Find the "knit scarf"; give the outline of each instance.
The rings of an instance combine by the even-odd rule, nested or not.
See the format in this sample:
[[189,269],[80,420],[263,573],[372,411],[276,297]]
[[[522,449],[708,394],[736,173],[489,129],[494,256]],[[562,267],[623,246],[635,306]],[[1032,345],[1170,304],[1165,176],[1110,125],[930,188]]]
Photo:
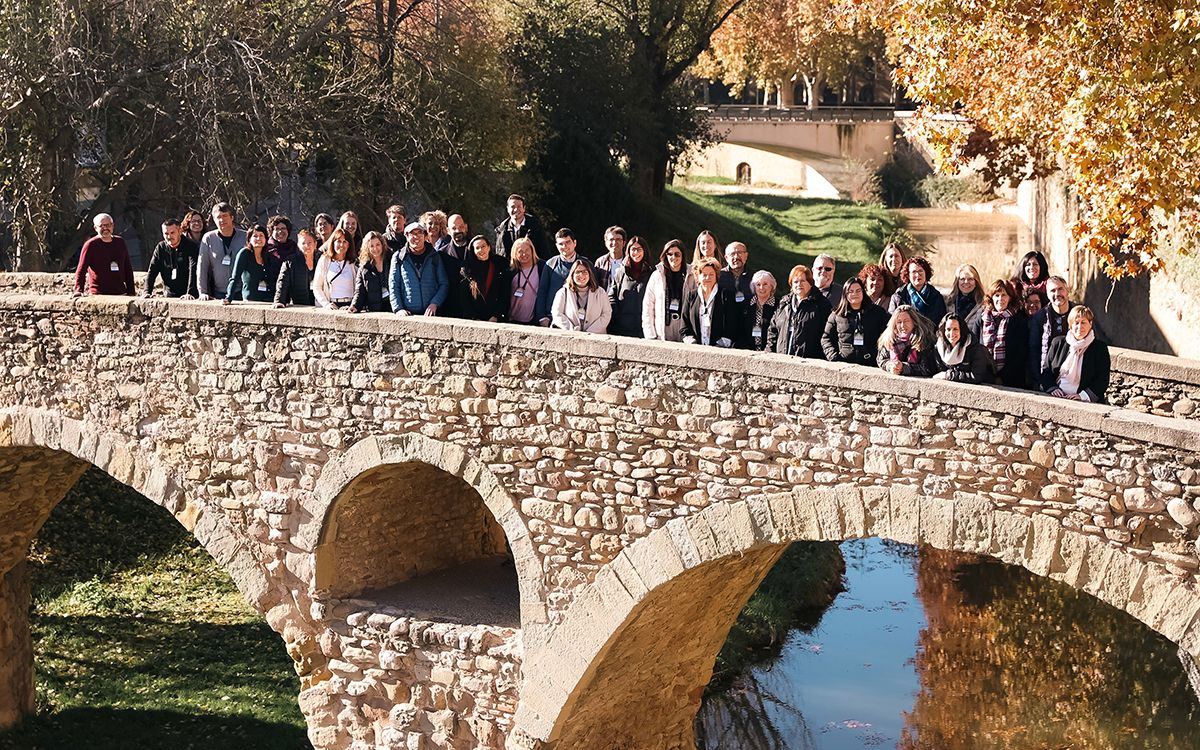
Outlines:
[[1012,310],[1007,309],[998,313],[986,308],[983,314],[983,322],[980,339],[983,346],[992,354],[997,372],[1002,370],[1006,359],[1007,327],[1013,314]]
[[908,286],[908,295],[911,305],[920,313],[925,317],[929,317],[929,311],[934,299],[938,294],[937,290],[930,284],[927,283],[920,292],[910,284]]
[[912,334],[901,335],[896,333],[892,348],[892,360],[912,365],[918,362],[919,352],[911,344]]
[[1039,368],[1044,368],[1047,361],[1049,345],[1052,339],[1066,333],[1067,314],[1059,314],[1050,306],[1046,308],[1046,317],[1042,332],[1040,351]]
[[1072,395],[1079,393],[1083,356],[1087,349],[1095,341],[1095,334],[1094,330],[1081,340],[1076,338],[1074,333],[1069,331],[1065,334],[1069,350],[1059,372],[1058,386],[1065,394]]
[[978,303],[976,301],[974,295],[966,294],[956,290],[954,297],[954,305],[956,314],[965,320],[970,313]]
[[935,346],[942,362],[949,366],[953,366],[961,364],[965,357],[965,352],[970,341],[968,337],[964,335],[960,337],[958,344],[952,347],[948,345],[950,344],[943,336],[939,335]]

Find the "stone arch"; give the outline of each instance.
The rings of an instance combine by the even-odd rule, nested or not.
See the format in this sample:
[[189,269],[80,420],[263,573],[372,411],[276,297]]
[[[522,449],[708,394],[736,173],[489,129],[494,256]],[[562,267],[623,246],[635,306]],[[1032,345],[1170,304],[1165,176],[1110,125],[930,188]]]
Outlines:
[[[354,595],[367,588],[383,587],[416,575],[424,574],[493,550],[502,553],[507,542],[517,572],[522,628],[546,622],[541,567],[517,504],[498,479],[483,463],[469,456],[463,448],[417,434],[388,437],[370,437],[357,442],[339,458],[327,463],[310,498],[301,502],[301,522],[295,537],[297,545],[314,553],[313,594],[335,597]],[[447,534],[440,546],[432,536],[423,543],[394,538],[386,541],[394,558],[386,570],[369,578],[356,575],[349,585],[338,581],[339,566],[371,563],[364,556],[370,550],[381,551],[382,539],[362,534],[363,524],[351,521],[359,529],[354,533],[355,560],[347,560],[338,543],[339,527],[346,528],[345,511],[364,516],[372,511],[356,500],[360,494],[378,497],[397,488],[409,488],[387,511],[389,520],[399,522],[407,511],[421,512],[421,502],[448,503],[454,506],[436,521]],[[412,543],[407,550],[400,545]]]
[[[952,500],[919,496],[913,487],[812,489],[807,487],[759,498],[712,505],[692,516],[674,519],[626,548],[578,594],[542,648],[532,648],[526,656],[522,696],[512,747],[545,744],[546,748],[695,747],[692,726],[715,656],[738,612],[786,546],[794,541],[830,541],[874,537],[993,557],[1083,590],[1141,620],[1194,656],[1200,652],[1200,593],[1157,565],[1135,557],[1097,537],[1066,529],[1048,516],[1025,516],[964,493]],[[635,727],[620,719],[636,699],[639,713],[655,717],[654,726]],[[616,736],[614,732],[643,730],[636,736]],[[647,696],[655,704],[647,711]]]
[[25,563],[29,546],[51,513],[90,466],[94,466],[169,511],[196,538],[234,582],[242,595],[261,614],[270,604],[270,585],[266,572],[243,540],[237,537],[225,516],[219,512],[207,512],[187,499],[183,486],[155,458],[137,449],[133,442],[54,412],[18,407],[0,411],[0,516],[5,522],[0,538],[0,657],[0,727],[9,727],[34,710],[33,655],[30,640],[28,613],[31,593]]

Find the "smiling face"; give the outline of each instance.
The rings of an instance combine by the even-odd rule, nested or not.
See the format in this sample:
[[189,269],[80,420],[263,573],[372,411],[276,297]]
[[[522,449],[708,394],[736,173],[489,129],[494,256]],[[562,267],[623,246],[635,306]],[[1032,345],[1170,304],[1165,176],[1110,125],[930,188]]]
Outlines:
[[605,246],[607,251],[611,257],[616,258],[622,257],[625,247],[626,239],[621,234],[614,232],[606,232],[604,239]]
[[858,284],[851,284],[845,293],[845,297],[850,308],[856,310],[861,308],[864,300],[863,288]]
[[301,251],[307,257],[312,256],[316,249],[317,245],[315,237],[308,233],[302,233],[298,239],[298,244]]
[[457,214],[451,216],[448,222],[448,230],[452,240],[455,244],[461,246],[467,239],[468,226],[462,216]]
[[869,273],[864,283],[868,294],[873,299],[879,299],[883,295],[884,287],[884,279],[879,273]]
[[773,297],[776,285],[769,277],[765,277],[751,283],[751,287],[757,298],[761,302],[767,302]]
[[807,297],[812,288],[812,284],[808,280],[804,274],[798,274],[791,283],[790,287],[793,294],[799,298],[803,298]]
[[677,272],[681,270],[683,262],[682,256],[682,252],[679,248],[673,247],[666,252],[666,259],[669,266],[672,271]]
[[1031,317],[1037,313],[1042,308],[1041,299],[1037,294],[1030,294],[1025,299],[1025,313]]
[[189,219],[187,230],[191,233],[195,235],[201,234],[204,228],[204,221],[202,217],[198,215],[194,215]]
[[234,220],[232,212],[225,212],[214,208],[212,214],[214,222],[220,234],[224,236],[228,236],[233,233],[234,225]]
[[748,256],[748,251],[742,243],[736,242],[728,246],[725,251],[726,261],[729,268],[736,273],[740,273],[745,267]]
[[281,243],[286,242],[290,234],[287,225],[280,222],[274,225],[271,230],[271,239],[277,243]]
[[718,277],[717,272],[712,266],[704,266],[699,270],[698,281],[699,285],[705,293],[711,292],[716,285]]
[[327,240],[333,228],[333,224],[326,217],[322,216],[317,219],[314,226],[317,236],[321,242]]
[[342,235],[338,235],[334,240],[332,245],[336,259],[340,260],[344,259],[349,249],[350,245],[349,241]]
[[404,214],[397,211],[394,211],[387,214],[387,221],[388,229],[395,235],[402,234],[406,222],[406,218]]
[[893,326],[894,333],[904,338],[912,334],[914,328],[914,323],[908,312],[901,312],[896,315]]
[[571,272],[573,282],[578,289],[582,289],[588,286],[590,281],[591,275],[588,266],[581,262]]
[[1029,281],[1035,282],[1039,281],[1042,277],[1043,270],[1040,263],[1034,255],[1025,261],[1024,270],[1026,276]]
[[491,248],[486,239],[480,238],[474,241],[472,245],[473,252],[476,258],[481,261],[487,261],[490,256]]
[[1010,303],[1010,296],[1002,289],[1000,289],[991,296],[994,310],[998,312],[1007,309]]
[[953,346],[957,346],[961,338],[961,328],[958,319],[949,318],[944,323],[943,331],[947,341]]
[[266,245],[267,239],[266,235],[261,230],[251,230],[248,234],[247,239],[248,245],[253,249],[261,249]]
[[642,263],[645,258],[645,250],[640,243],[633,243],[626,248],[629,258],[636,263]]
[[1091,333],[1093,326],[1092,321],[1087,319],[1084,315],[1077,315],[1071,326],[1072,333],[1077,340],[1081,340],[1085,338]]
[[531,242],[519,242],[514,245],[513,250],[514,256],[518,262],[523,267],[527,267],[532,264],[533,254],[533,248]]
[[913,288],[919,291],[923,289],[927,280],[927,275],[923,266],[918,263],[909,263],[908,268],[909,279]]
[[974,292],[977,285],[974,276],[968,270],[964,268],[959,273],[957,278],[958,288],[963,295],[968,295]]
[[717,248],[715,238],[710,234],[701,234],[697,240],[697,246],[700,251],[701,258],[715,257]]
[[574,257],[576,248],[576,240],[571,237],[557,237],[555,241],[558,252],[565,258],[569,259]]
[[507,214],[514,223],[519,223],[524,220],[525,212],[525,205],[523,200],[513,198],[507,201]]
[[368,252],[370,257],[374,260],[382,259],[384,251],[383,241],[378,237],[372,237],[368,244]]
[[418,225],[407,232],[406,236],[407,246],[410,251],[418,255],[424,252],[426,232],[424,227]]
[[889,273],[895,275],[899,275],[904,259],[903,253],[895,245],[889,245],[885,251],[883,260],[883,264]]
[[832,285],[834,276],[834,263],[826,259],[821,259],[816,262],[813,268],[814,279],[818,288],[825,289]]
[[1065,313],[1068,307],[1068,292],[1065,284],[1056,280],[1052,280],[1047,282],[1046,288],[1051,307],[1060,314]]

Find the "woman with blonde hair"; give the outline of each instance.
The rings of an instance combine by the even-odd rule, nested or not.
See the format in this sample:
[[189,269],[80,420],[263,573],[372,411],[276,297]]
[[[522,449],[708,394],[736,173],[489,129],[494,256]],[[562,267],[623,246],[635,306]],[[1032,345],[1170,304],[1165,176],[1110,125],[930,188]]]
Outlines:
[[387,251],[385,240],[380,232],[372,231],[365,235],[358,256],[358,265],[355,282],[355,289],[349,309],[350,313],[365,312],[391,312],[388,276],[385,255]]
[[318,306],[336,310],[350,305],[353,300],[355,285],[355,271],[353,261],[350,257],[350,242],[345,230],[338,227],[333,229],[321,249],[321,255],[317,262],[312,285],[313,294]]
[[984,292],[983,285],[978,271],[972,264],[962,264],[955,271],[954,287],[945,297],[947,311],[958,316],[965,327],[973,333],[978,340],[979,324],[983,310]]
[[590,262],[581,258],[572,265],[564,286],[558,290],[554,299],[551,313],[553,326],[564,330],[581,331],[595,333],[606,333],[611,317],[611,307],[608,294],[599,288]]
[[880,256],[878,264],[884,271],[890,290],[888,294],[893,294],[908,282],[907,258],[902,248],[894,242],[890,242],[885,247]]
[[509,274],[510,280],[508,298],[508,318],[510,322],[528,325],[537,325],[540,320],[551,315],[540,302],[541,298],[538,292],[547,270],[545,262],[538,258],[535,245],[529,237],[522,237],[515,240],[510,251],[511,256]]
[[718,258],[718,244],[712,232],[707,229],[703,229],[698,235],[695,241],[693,257],[691,263],[693,267],[705,258],[715,258],[720,264],[720,258]]
[[931,377],[936,371],[934,331],[931,322],[909,305],[901,305],[893,313],[883,334],[879,339],[877,359],[879,367],[889,373],[902,376]]
[[1111,361],[1107,345],[1096,337],[1093,325],[1095,316],[1087,306],[1079,305],[1072,308],[1068,316],[1068,330],[1065,335],[1054,338],[1050,345],[1046,367],[1041,374],[1041,390],[1057,397],[1105,404],[1105,393],[1110,381]]

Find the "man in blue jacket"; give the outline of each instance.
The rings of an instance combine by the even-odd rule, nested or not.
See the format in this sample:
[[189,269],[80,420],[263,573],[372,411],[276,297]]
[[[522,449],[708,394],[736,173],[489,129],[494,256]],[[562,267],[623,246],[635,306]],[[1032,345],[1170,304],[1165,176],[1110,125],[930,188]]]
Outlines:
[[393,309],[398,315],[436,315],[446,299],[449,291],[449,282],[440,256],[435,252],[427,252],[425,227],[414,221],[405,227],[406,246],[402,251],[393,254],[390,269],[390,296]]

